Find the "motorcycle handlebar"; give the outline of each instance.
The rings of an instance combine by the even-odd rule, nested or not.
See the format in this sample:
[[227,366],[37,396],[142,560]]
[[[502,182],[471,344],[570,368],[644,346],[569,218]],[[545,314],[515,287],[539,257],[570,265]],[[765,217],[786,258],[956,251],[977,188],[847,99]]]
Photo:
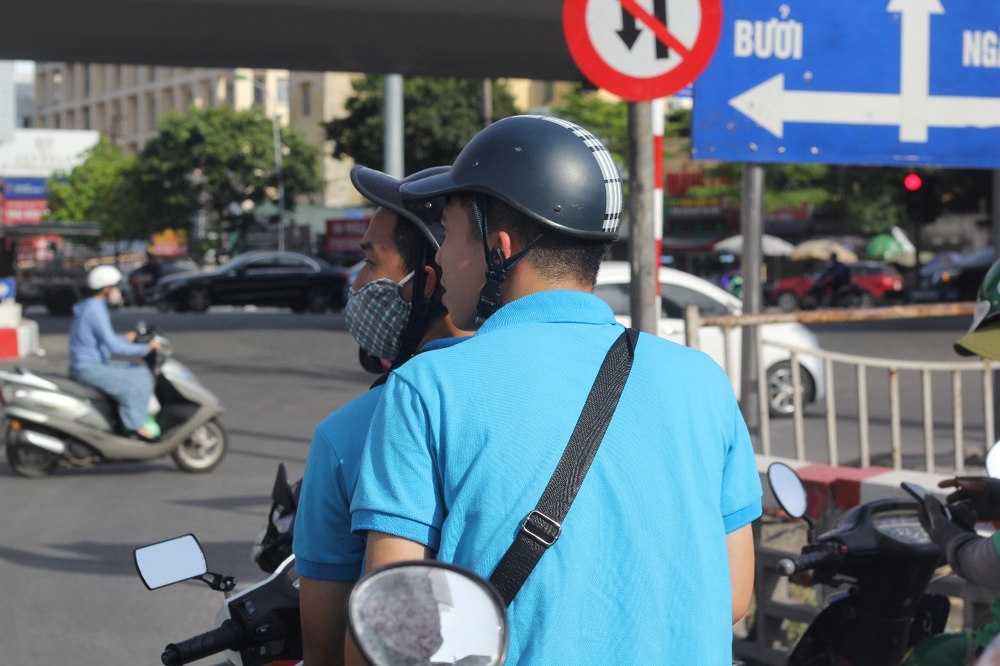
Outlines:
[[245,635],[243,630],[234,620],[228,619],[215,629],[176,644],[169,644],[161,655],[161,662],[166,666],[180,666],[229,649],[234,650],[238,649],[243,642]]
[[822,549],[792,558],[784,558],[780,560],[777,565],[779,570],[783,575],[788,576],[804,571],[813,569],[833,562],[837,557],[837,553],[829,549]]

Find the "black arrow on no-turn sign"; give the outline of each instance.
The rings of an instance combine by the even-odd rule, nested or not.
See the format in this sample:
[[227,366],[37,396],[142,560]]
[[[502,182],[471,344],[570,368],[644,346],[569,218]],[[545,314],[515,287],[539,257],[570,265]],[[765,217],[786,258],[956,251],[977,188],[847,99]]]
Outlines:
[[[637,18],[623,5],[621,9],[622,28],[616,32],[627,48],[631,50],[642,31],[637,24]],[[654,15],[657,20],[666,27],[667,23],[667,0],[654,0]],[[657,59],[665,59],[669,57],[670,53],[669,47],[659,39],[654,39]]]

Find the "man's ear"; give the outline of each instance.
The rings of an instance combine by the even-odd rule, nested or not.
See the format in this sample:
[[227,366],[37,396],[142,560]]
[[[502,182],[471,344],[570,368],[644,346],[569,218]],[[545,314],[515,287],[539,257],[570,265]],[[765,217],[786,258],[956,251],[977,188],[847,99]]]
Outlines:
[[430,299],[434,293],[438,285],[438,277],[436,271],[431,266],[425,265],[423,269],[425,273],[424,296],[425,298]]
[[499,231],[497,234],[497,243],[495,247],[498,247],[503,253],[506,258],[509,258],[521,250],[521,245],[505,231]]

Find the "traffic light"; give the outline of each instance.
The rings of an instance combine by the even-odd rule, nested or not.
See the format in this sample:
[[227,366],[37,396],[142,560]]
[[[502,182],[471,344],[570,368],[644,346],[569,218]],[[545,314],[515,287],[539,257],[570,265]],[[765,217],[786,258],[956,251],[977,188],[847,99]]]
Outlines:
[[904,194],[904,201],[906,209],[906,216],[909,221],[916,223],[930,223],[939,215],[939,199],[936,194],[936,183],[933,177],[926,175],[922,176],[916,173],[909,173],[903,178]]

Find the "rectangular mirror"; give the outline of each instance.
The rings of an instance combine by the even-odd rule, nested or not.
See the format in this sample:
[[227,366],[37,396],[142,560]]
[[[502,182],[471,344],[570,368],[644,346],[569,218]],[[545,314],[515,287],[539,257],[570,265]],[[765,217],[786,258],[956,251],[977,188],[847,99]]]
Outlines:
[[152,590],[203,575],[207,572],[207,565],[203,550],[193,534],[179,537],[136,549],[134,553],[135,566],[141,578],[148,589]]

